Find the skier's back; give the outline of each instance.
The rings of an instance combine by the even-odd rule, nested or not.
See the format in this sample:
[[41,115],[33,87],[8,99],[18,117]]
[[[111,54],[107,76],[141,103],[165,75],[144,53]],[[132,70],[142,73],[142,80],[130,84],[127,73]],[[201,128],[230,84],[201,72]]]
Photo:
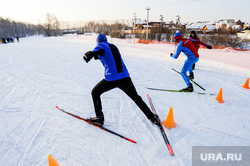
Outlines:
[[118,49],[114,44],[108,43],[106,36],[104,34],[100,34],[97,39],[97,46],[91,51],[86,52],[83,58],[88,63],[93,57],[96,59],[100,59],[105,69],[105,78],[98,83],[92,90],[92,97],[95,109],[96,117],[91,118],[87,119],[100,125],[104,125],[104,115],[102,111],[102,106],[100,98],[101,94],[114,88],[118,88],[125,92],[137,105],[143,112],[147,117],[149,119],[155,124],[159,125],[160,121],[157,115],[154,115],[146,104],[142,99],[137,93],[125,64],[124,63],[122,58]]

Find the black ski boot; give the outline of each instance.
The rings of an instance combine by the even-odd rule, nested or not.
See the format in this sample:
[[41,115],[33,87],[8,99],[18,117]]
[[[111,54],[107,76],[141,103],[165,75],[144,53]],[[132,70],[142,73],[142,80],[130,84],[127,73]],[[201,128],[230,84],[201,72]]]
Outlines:
[[190,83],[188,87],[181,90],[183,92],[193,92],[194,91],[193,87],[194,86]]
[[90,117],[92,118],[87,118],[86,120],[95,124],[101,126],[104,124],[104,117]]
[[158,115],[154,114],[154,116],[148,120],[152,120],[150,121],[156,125],[160,126],[160,122],[161,123],[159,118]]
[[189,76],[188,76],[190,80],[193,80],[194,78],[194,74],[192,73],[191,72]]
[[192,67],[192,70],[196,69],[195,68],[195,62]]

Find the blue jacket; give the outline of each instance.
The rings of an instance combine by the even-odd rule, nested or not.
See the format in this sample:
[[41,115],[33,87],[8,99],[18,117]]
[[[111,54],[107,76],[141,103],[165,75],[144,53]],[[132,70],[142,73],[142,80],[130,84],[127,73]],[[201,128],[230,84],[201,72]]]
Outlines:
[[113,81],[121,79],[128,77],[130,77],[129,73],[123,61],[119,51],[117,47],[114,45],[104,40],[105,41],[102,41],[98,42],[97,46],[94,48],[92,52],[97,52],[101,50],[101,49],[105,50],[103,54],[98,56],[98,57],[102,63],[105,69],[105,73],[104,73],[106,82],[107,81]]

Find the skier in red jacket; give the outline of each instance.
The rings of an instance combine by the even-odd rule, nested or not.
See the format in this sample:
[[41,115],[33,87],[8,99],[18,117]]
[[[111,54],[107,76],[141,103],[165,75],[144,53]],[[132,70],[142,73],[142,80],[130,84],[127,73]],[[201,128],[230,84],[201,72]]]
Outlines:
[[[193,29],[190,34],[190,38],[188,39],[194,39],[200,41],[200,40],[197,35],[195,31]],[[195,44],[194,42],[195,49],[198,53],[199,47],[200,49],[200,44],[195,43],[197,44]],[[190,79],[194,79],[193,73],[190,73],[189,77]],[[193,71],[195,68],[195,62],[192,67]]]

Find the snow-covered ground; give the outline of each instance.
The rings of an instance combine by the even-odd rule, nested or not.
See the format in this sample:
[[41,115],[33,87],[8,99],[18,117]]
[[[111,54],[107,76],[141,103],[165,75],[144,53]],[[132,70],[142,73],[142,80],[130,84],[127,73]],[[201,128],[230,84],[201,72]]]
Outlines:
[[[0,166],[25,166],[32,165],[41,166],[48,165],[48,156],[52,155],[60,165],[68,166],[97,165],[152,166],[156,165],[167,166],[188,166],[192,164],[192,146],[250,146],[250,91],[241,87],[250,76],[250,51],[242,52],[230,50],[217,50],[199,49],[200,59],[196,66],[195,75],[195,81],[207,89],[207,92],[218,94],[219,90],[223,89],[224,104],[220,104],[215,100],[216,96],[202,95],[191,93],[175,93],[149,90],[144,87],[150,87],[172,89],[180,89],[185,87],[185,83],[179,74],[175,73],[172,68],[180,70],[186,57],[183,53],[177,60],[170,58],[169,54],[174,51],[174,45],[162,44],[152,44],[146,45],[138,44],[133,40],[107,39],[118,46],[138,92],[148,105],[146,94],[149,94],[162,121],[166,119],[169,110],[172,106],[177,127],[171,130],[164,128],[176,156],[170,156],[159,129],[149,121],[131,99],[118,89],[112,90],[102,95],[103,109],[106,121],[104,126],[136,141],[135,144],[108,133],[59,111],[55,107],[56,105],[68,111],[85,118],[95,116],[91,95],[91,91],[95,84],[103,78],[103,67],[99,61],[92,60],[88,64],[81,59],[85,52],[93,49],[96,44],[96,36],[71,36],[44,38],[37,36],[36,37],[22,38],[19,43],[0,45],[0,159]],[[202,92],[198,87],[194,85],[195,91]]]

